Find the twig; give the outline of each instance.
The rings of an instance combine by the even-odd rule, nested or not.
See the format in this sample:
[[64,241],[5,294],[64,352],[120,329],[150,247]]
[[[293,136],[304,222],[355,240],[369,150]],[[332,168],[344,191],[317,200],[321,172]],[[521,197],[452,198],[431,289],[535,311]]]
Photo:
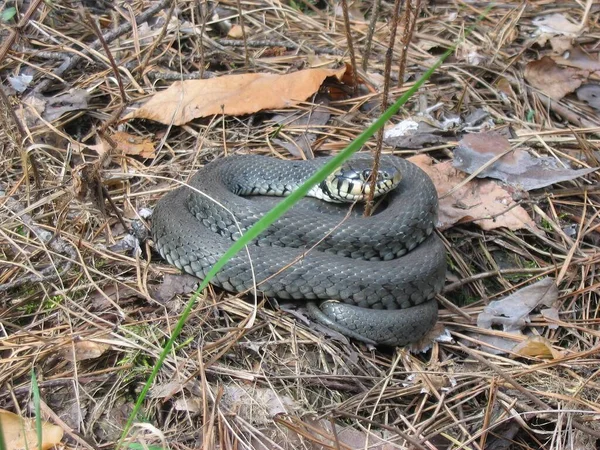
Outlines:
[[[390,38],[386,52],[384,74],[384,85],[381,104],[381,111],[385,111],[388,106],[388,99],[390,83],[390,78],[394,47],[395,43],[398,24],[399,11],[402,0],[395,0],[391,28]],[[364,210],[364,216],[366,217],[372,214],[374,203],[374,197],[376,189],[377,177],[379,170],[379,165],[383,142],[384,129],[382,127],[377,134],[376,146],[374,152],[374,161],[371,175],[369,191]]]
[[22,212],[24,208],[20,203],[11,197],[7,197],[3,206],[16,216],[36,235],[40,242],[48,244],[57,253],[64,254],[68,256],[61,271],[58,271],[56,267],[52,265],[39,271],[39,274],[32,274],[21,277],[9,283],[0,284],[0,292],[5,292],[12,289],[18,288],[30,283],[45,282],[59,278],[64,274],[68,272],[72,266],[73,262],[77,260],[77,254],[71,243],[64,240],[57,235],[52,237],[50,233],[35,223],[30,215]]
[[[90,50],[84,48],[80,54],[68,58],[57,68],[51,73],[56,77],[60,77],[66,72],[76,67],[85,56],[90,56],[93,50],[97,50],[103,45],[101,41],[97,40],[89,45]],[[161,0],[145,11],[136,18],[136,24],[141,24],[147,20],[159,11],[163,9],[174,0]],[[115,29],[103,35],[103,42],[108,43],[128,32],[132,29],[132,24],[128,22],[121,25]],[[50,87],[53,79],[48,78],[39,82],[37,86],[33,90],[34,93],[42,93],[47,91]]]

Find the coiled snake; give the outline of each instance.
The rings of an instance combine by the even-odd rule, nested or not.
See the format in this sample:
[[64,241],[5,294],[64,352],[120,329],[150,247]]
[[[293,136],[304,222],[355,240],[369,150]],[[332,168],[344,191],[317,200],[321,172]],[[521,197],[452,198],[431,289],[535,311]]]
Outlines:
[[[249,246],[252,268],[245,251],[238,253],[213,279],[213,284],[235,293],[253,289],[252,267],[260,291],[267,295],[283,299],[306,300],[313,318],[348,336],[370,343],[389,345],[402,345],[420,339],[437,321],[437,304],[433,298],[443,287],[446,268],[444,247],[433,231],[437,217],[437,194],[429,177],[415,165],[401,158],[385,156],[380,164],[400,171],[401,179],[397,187],[386,195],[384,208],[371,217],[353,215],[343,217],[348,208],[307,198],[292,208]],[[233,212],[243,232],[271,208],[271,202],[246,195],[285,195],[306,179],[328,159],[322,158],[306,161],[288,161],[257,155],[239,155],[220,159],[208,164],[194,175],[187,186],[175,189],[160,199],[154,211],[152,230],[157,249],[166,260],[189,274],[203,278],[213,265],[239,236],[239,229],[232,217]],[[356,190],[354,182],[341,182],[338,178],[333,188],[325,186],[325,191],[343,187]],[[350,164],[370,163],[370,157],[355,155]],[[385,174],[382,181],[386,185],[389,181]],[[216,203],[196,191],[209,195]]]

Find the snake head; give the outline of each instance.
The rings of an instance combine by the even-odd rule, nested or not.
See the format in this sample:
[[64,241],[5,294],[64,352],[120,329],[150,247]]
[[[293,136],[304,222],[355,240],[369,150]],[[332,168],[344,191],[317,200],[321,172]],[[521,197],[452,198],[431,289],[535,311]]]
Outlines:
[[[372,166],[372,161],[369,159],[351,161],[347,162],[327,177],[319,186],[323,192],[322,199],[333,202],[353,202],[366,200],[371,190],[371,180],[373,175]],[[375,184],[375,192],[374,197],[380,196],[392,190],[400,183],[402,176],[398,168],[391,166],[379,167]]]

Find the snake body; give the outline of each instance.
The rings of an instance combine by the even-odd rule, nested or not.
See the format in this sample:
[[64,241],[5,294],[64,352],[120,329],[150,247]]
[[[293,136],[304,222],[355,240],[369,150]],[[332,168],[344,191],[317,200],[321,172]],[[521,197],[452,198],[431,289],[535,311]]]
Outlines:
[[[239,252],[213,279],[213,284],[236,293],[252,289],[256,282],[260,291],[271,297],[309,301],[311,315],[321,322],[349,336],[366,342],[389,345],[402,345],[420,339],[437,321],[437,304],[433,298],[443,287],[446,268],[444,246],[433,232],[437,216],[437,194],[429,177],[417,167],[404,159],[388,156],[382,159],[381,164],[392,164],[400,170],[402,177],[399,186],[386,196],[386,207],[372,217],[342,215],[349,208],[334,205],[320,206],[307,199],[294,206],[249,246],[250,262],[246,251]],[[328,158],[318,158],[308,161],[288,161],[256,155],[240,155],[220,159],[206,165],[192,177],[188,185],[173,190],[160,199],[154,211],[152,229],[156,247],[164,259],[180,269],[202,279],[235,240],[270,209],[272,204],[237,194],[282,195],[292,191],[326,162]]]

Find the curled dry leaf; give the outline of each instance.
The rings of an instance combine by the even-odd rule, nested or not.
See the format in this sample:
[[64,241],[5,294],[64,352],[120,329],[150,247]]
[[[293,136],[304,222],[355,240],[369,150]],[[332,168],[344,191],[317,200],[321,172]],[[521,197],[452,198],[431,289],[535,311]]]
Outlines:
[[84,89],[77,89],[75,88],[51,97],[38,94],[30,95],[23,99],[23,103],[19,109],[18,115],[29,126],[34,126],[40,122],[39,115],[47,122],[52,122],[58,119],[63,115],[72,111],[87,109],[88,105],[89,93]]
[[368,430],[360,430],[346,424],[334,423],[328,419],[320,419],[306,415],[305,417],[289,416],[278,418],[277,425],[270,424],[261,429],[261,433],[253,433],[249,447],[256,450],[291,449],[321,450],[325,448],[384,450],[401,450],[406,448],[393,442],[397,436],[393,433],[385,431],[382,432],[374,429]]
[[182,125],[194,119],[218,114],[239,115],[249,114],[264,110],[290,107],[304,101],[316,92],[327,77],[335,77],[340,81],[347,70],[345,66],[339,69],[310,69],[282,75],[266,73],[259,73],[221,76],[217,78],[176,82],[167,89],[154,95],[138,109],[128,114],[124,119],[142,118],[156,121],[165,124]]
[[61,353],[65,360],[72,361],[72,362],[98,358],[109,348],[108,344],[90,340],[81,340],[73,343],[73,346],[67,346],[61,349]]
[[[110,136],[116,147],[113,151],[112,155],[124,155],[139,156],[143,158],[150,159],[155,157],[155,149],[154,145],[150,139],[130,134],[130,133],[119,131]],[[73,150],[80,152],[87,148],[95,151],[98,155],[102,155],[111,150],[111,146],[108,141],[97,135],[95,144],[91,144],[73,143]]]
[[[575,169],[558,167],[556,159],[547,157],[534,157],[525,149],[515,149],[511,151],[511,147],[507,138],[495,132],[483,132],[466,135],[462,138],[454,152],[453,166],[469,174],[477,173],[479,178],[493,178],[498,179],[514,187],[527,191],[542,188],[560,182],[574,179],[595,171],[595,168]],[[479,169],[501,154],[505,154],[490,166],[481,171]]]
[[149,159],[155,157],[155,150],[154,145],[150,139],[134,135],[121,131],[116,131],[111,137],[117,146],[117,152],[126,155],[131,155],[138,156]]
[[493,325],[501,325],[504,331],[510,332],[523,329],[529,321],[529,315],[534,309],[540,305],[549,307],[553,307],[558,297],[558,289],[552,278],[545,278],[535,283],[522,289],[500,300],[491,302],[478,317],[477,323],[480,328],[491,329]]
[[549,56],[544,56],[542,59],[528,63],[525,69],[524,76],[530,85],[555,100],[560,100],[566,95],[573,92],[583,84],[588,78],[590,71],[568,67],[562,67],[558,65]]
[[596,110],[600,110],[600,85],[596,84],[586,84],[577,89],[576,94],[578,99]]
[[234,25],[233,25],[229,31],[228,30],[227,36],[233,39],[240,39],[243,37],[244,33],[242,28],[240,24],[236,24]]
[[547,339],[541,336],[530,336],[523,342],[519,343],[514,347],[512,348],[512,352],[521,356],[545,359],[558,359],[564,356],[564,353],[554,349],[551,342]]
[[451,161],[433,165],[432,159],[426,155],[419,155],[409,159],[427,173],[433,181],[439,196],[441,196],[439,207],[438,228],[447,229],[457,223],[473,222],[485,230],[489,230],[504,227],[512,230],[516,230],[524,228],[533,229],[536,225],[524,208],[515,204],[510,194],[495,182],[490,180],[472,180],[457,190],[448,195],[456,186],[464,182],[466,175],[453,167]]
[[288,396],[279,394],[271,389],[265,388],[257,388],[249,386],[244,386],[226,385],[224,389],[223,395],[221,399],[221,406],[225,407],[230,411],[254,424],[262,425],[271,423],[272,418],[280,414],[292,414],[298,407],[292,398]]
[[579,24],[574,23],[562,14],[558,13],[554,13],[548,15],[540,16],[533,19],[532,22],[537,28],[539,33],[544,33],[556,35],[561,35],[575,37],[579,35],[583,31],[583,27]]
[[41,444],[38,444],[37,433],[35,419],[25,419],[11,412],[0,409],[0,424],[7,450],[44,449],[49,449],[59,444],[63,436],[63,430],[59,427],[48,422],[42,422]]
[[557,64],[590,71],[597,76],[600,75],[600,62],[597,57],[595,58],[585,52],[579,47],[574,47],[562,52],[561,56],[556,56],[552,58]]
[[[523,336],[522,330],[529,324],[531,312],[544,306],[548,309],[556,310],[555,304],[558,297],[558,288],[552,278],[545,278],[520,290],[500,300],[489,303],[477,317],[477,326],[483,329],[492,330],[494,326],[501,326],[504,332],[518,336]],[[491,353],[514,352],[516,347],[522,355],[526,355],[528,351],[530,356],[535,352],[540,356],[546,353],[541,351],[537,342],[532,339],[528,345],[526,340],[517,346],[514,340],[497,335],[480,334],[477,338],[491,346],[483,348]]]

